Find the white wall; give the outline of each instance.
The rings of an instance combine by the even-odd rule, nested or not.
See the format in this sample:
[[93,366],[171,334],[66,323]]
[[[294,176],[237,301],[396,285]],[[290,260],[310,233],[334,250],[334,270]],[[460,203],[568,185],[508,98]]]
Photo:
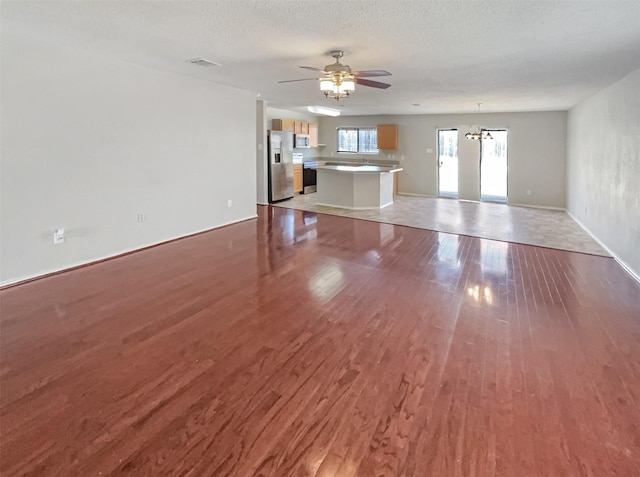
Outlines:
[[[252,93],[126,63],[90,52],[57,45],[2,21],[2,49],[1,216],[0,285],[73,266],[254,216],[256,212],[255,126],[256,104]],[[61,245],[52,245],[53,229],[64,226],[67,240]],[[147,221],[138,224],[137,213],[144,212]],[[227,199],[233,200],[233,207],[227,208]]]
[[[508,129],[508,187],[509,203],[542,207],[565,208],[565,196],[566,112],[536,112],[532,113],[515,113],[435,115],[369,116],[348,116],[333,118],[322,118],[320,124],[320,142],[328,144],[321,152],[321,156],[345,159],[356,158],[380,159],[398,162],[405,170],[399,174],[399,192],[432,196],[438,196],[437,129],[459,129],[460,199],[479,200],[479,167],[480,151],[478,142],[464,139],[464,133],[477,128]],[[336,153],[336,128],[350,126],[362,127],[373,126],[379,123],[397,123],[399,144],[397,151],[383,151],[378,156],[341,154]],[[527,190],[531,190],[531,195],[527,195]]]
[[267,152],[268,148],[267,141],[267,132],[268,128],[267,124],[271,122],[267,120],[267,107],[265,101],[259,100],[256,103],[256,173],[257,203],[264,205],[268,204],[268,182],[267,159]]
[[568,184],[568,212],[597,238],[636,275],[640,277],[640,70],[637,70],[620,81],[582,102],[570,111],[568,117]]

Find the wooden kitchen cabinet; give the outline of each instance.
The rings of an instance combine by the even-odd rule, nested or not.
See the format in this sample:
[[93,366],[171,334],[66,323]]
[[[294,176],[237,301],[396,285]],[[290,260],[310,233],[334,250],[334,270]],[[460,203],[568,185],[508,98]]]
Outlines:
[[295,125],[296,121],[292,120],[284,119],[272,119],[272,130],[277,131],[286,131],[295,133]]
[[378,149],[389,149],[393,150],[397,149],[397,124],[377,124],[377,145]]
[[309,142],[310,147],[318,147],[318,124],[316,123],[308,123],[308,133],[310,137]]
[[294,193],[298,193],[302,192],[303,188],[303,164],[293,164],[294,188]]
[[294,133],[297,134],[309,134],[308,129],[308,124],[306,121],[298,120],[294,120]]
[[[317,140],[318,124],[310,123],[301,120],[285,119],[272,119],[272,125],[271,129],[275,131],[287,131],[296,134],[304,134],[308,135],[315,134],[315,145],[310,147],[317,147]],[[314,131],[312,134],[312,128]]]

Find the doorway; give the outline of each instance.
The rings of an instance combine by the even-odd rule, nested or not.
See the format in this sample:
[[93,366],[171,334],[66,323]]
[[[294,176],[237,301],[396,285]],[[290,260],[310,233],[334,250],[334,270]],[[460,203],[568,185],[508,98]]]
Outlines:
[[438,130],[438,193],[439,197],[458,198],[458,129]]
[[491,135],[494,139],[484,139],[481,141],[480,174],[480,195],[481,201],[501,202],[506,204],[507,200],[507,179],[508,175],[507,152],[507,130],[483,130]]

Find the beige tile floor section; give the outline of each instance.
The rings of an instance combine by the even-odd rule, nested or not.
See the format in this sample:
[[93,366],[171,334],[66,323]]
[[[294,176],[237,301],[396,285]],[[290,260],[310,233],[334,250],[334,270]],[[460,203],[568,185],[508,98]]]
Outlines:
[[509,242],[513,242],[591,254],[605,256],[610,255],[564,211],[531,208],[492,203],[483,203],[460,201],[451,199],[405,196],[397,196],[393,204],[381,210],[352,210],[316,205],[316,194],[297,195],[292,199],[275,204],[282,207],[407,226]]

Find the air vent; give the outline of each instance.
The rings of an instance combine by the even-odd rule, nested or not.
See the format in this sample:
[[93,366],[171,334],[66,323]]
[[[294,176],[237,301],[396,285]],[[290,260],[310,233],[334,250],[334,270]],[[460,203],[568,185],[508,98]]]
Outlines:
[[203,58],[195,58],[187,61],[191,63],[199,66],[206,67],[220,66],[220,64],[214,62]]

